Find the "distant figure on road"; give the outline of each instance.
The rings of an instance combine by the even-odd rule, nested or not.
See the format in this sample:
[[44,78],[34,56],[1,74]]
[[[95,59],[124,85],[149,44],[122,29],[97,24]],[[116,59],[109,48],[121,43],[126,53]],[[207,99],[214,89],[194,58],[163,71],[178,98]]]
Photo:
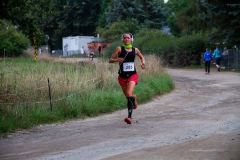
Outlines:
[[209,49],[207,47],[206,50],[203,56],[203,59],[205,63],[205,74],[210,74],[210,66],[212,58],[212,55]]
[[221,56],[222,58],[221,53],[218,47],[216,47],[213,53],[213,56],[215,60],[216,66],[219,73],[221,69]]
[[100,46],[99,45],[98,50],[99,56],[101,56],[102,47]]
[[92,50],[90,53],[90,58],[92,62],[94,57],[94,52]]
[[228,61],[229,57],[229,52],[227,48],[228,47],[224,47],[224,49],[222,55],[222,63],[223,67],[221,67],[225,69],[226,66],[229,67]]
[[84,49],[83,46],[81,46],[80,51],[81,55],[85,54],[84,53]]

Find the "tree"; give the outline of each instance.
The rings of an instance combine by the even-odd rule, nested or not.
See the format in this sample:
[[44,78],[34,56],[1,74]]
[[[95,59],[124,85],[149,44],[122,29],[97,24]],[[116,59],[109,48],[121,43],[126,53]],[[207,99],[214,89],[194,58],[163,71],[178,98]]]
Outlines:
[[[45,0],[40,2],[36,2],[33,0],[3,0],[0,6],[1,11],[0,18],[1,19],[5,19],[9,21],[10,21],[30,39],[33,45],[35,40],[36,41],[36,45],[39,46],[41,42],[41,39],[43,35],[43,33],[40,26],[41,21],[40,20],[42,13],[43,13],[42,6],[47,6],[49,0]],[[42,5],[40,7],[40,4],[44,4]]]
[[167,4],[170,10],[170,13],[168,19],[168,23],[170,27],[173,34],[178,36],[187,34],[191,34],[194,32],[204,31],[207,30],[206,23],[200,18],[199,11],[199,7],[196,0],[180,0],[182,1],[176,0],[169,0]]
[[205,0],[198,0],[198,2],[201,13],[202,20],[206,23],[207,23],[208,27],[212,28],[213,32],[210,37],[210,41],[214,43],[219,42],[224,42],[233,45],[239,44],[240,38],[240,2],[231,0],[232,1],[216,0],[209,1]]
[[114,22],[124,20],[138,19],[137,18],[138,15],[142,15],[141,11],[136,8],[143,8],[137,3],[136,5],[135,1],[123,0],[113,0],[113,1],[108,7],[105,14],[105,26],[109,26]]
[[95,31],[98,24],[98,20],[102,2],[102,0],[97,0],[93,1],[89,0],[43,0],[39,1],[33,0],[2,0],[0,7],[0,19],[6,19],[13,22],[20,30],[29,37],[33,44],[36,38],[38,46],[45,43],[45,38],[47,34],[49,38],[49,44],[53,50],[61,47],[61,43],[63,35],[64,36],[76,35],[95,34]]
[[161,29],[166,22],[166,20],[167,10],[165,6],[164,1],[160,0],[151,0],[153,1],[146,0],[142,0],[142,4],[144,12],[144,17],[143,24],[149,28]]
[[130,21],[134,20],[137,21],[137,25],[144,26],[142,27],[156,28],[161,29],[161,28],[166,20],[166,13],[164,8],[164,4],[163,0],[151,0],[153,1],[147,0],[135,0],[131,1],[127,0],[113,0],[111,4],[110,2],[107,11],[106,9],[105,16],[105,25],[106,27],[110,26],[113,22],[120,21]]
[[47,20],[47,23],[44,27],[44,32],[48,34],[50,38],[49,42],[53,49],[54,48],[61,48],[61,45],[62,37],[68,36],[85,35],[96,35],[95,31],[98,24],[98,19],[100,15],[102,1],[100,0],[90,1],[92,0],[75,0],[59,1],[55,0],[53,4],[53,9],[54,11],[52,15],[50,16],[51,20]]
[[103,29],[98,29],[98,30],[105,39],[106,40],[112,42],[116,40],[120,40],[121,35],[126,32],[129,32],[133,34],[135,33],[137,33],[135,32],[139,30],[138,24],[137,26],[135,21],[116,21],[118,22],[113,22],[109,27],[107,30]]
[[[6,21],[0,20],[0,51],[1,53],[5,52],[5,56],[17,56],[22,54],[24,49],[25,50],[28,47],[29,43],[28,39],[20,32],[17,30],[15,26],[14,26],[10,23]],[[1,55],[3,55],[2,53]]]

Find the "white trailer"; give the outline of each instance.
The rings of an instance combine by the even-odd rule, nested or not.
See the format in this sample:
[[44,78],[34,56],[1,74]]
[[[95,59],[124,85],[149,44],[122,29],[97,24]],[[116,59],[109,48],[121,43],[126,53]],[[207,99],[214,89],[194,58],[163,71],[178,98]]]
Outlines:
[[85,54],[89,54],[88,44],[87,46],[87,44],[91,42],[96,40],[96,37],[92,36],[71,36],[67,37],[63,37],[62,39],[62,42],[63,56],[69,56],[77,54],[82,54],[82,51],[83,49]]

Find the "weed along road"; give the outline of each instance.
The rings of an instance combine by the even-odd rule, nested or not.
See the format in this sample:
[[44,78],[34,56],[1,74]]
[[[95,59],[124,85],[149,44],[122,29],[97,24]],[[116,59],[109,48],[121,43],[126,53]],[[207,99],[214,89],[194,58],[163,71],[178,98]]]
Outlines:
[[84,120],[76,120],[58,124],[44,125],[27,130],[20,131],[0,140],[0,160],[24,159],[49,160],[118,160],[240,160],[240,74],[229,72],[213,72],[209,75],[205,75],[203,70],[181,70],[169,69],[168,71],[175,81],[177,87],[172,92],[163,96],[156,97],[150,102],[140,105],[134,113],[135,121],[132,125],[128,125],[123,122],[127,109],[98,117]]

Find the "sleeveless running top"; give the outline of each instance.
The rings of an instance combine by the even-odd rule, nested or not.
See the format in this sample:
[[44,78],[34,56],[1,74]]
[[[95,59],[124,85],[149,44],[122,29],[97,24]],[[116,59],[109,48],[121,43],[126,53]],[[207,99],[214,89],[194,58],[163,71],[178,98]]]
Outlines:
[[119,66],[119,72],[118,72],[120,77],[125,78],[127,78],[136,73],[136,69],[134,61],[135,59],[135,48],[132,47],[132,51],[131,52],[127,52],[123,46],[121,46],[121,51],[119,55],[117,56],[120,58],[124,58],[124,61],[120,63],[119,64],[120,68]]

